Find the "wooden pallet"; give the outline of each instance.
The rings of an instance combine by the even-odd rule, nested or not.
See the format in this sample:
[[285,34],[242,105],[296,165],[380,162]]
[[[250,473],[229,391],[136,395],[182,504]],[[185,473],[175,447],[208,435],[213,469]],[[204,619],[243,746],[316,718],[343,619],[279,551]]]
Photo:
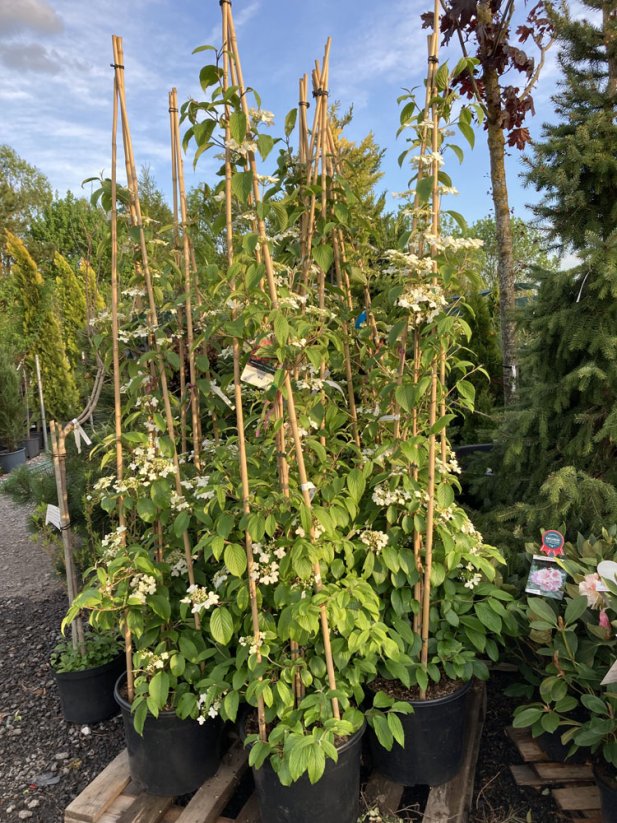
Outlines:
[[[64,823],[232,823],[229,819],[220,816],[247,768],[247,754],[238,742],[225,755],[216,774],[204,783],[185,807],[178,806],[172,797],[158,797],[141,792],[130,778],[127,753],[124,749],[65,810]],[[254,813],[254,803],[248,802],[233,823],[259,823]]]
[[538,789],[549,789],[558,807],[563,813],[565,818],[587,823],[603,823],[600,808],[600,794],[593,777],[592,768],[589,763],[578,764],[566,762],[562,763],[550,762],[546,754],[532,737],[528,729],[518,729],[511,727],[506,732],[516,746],[525,764],[509,766],[517,786],[532,787]]
[[[186,807],[177,806],[172,797],[158,797],[141,792],[130,778],[126,749],[120,753],[66,809],[63,823],[261,823],[256,796],[252,795],[233,820],[221,816],[247,768],[247,755],[239,743],[235,743],[225,756],[216,774],[202,785]],[[483,683],[474,684],[470,703],[469,744],[462,768],[453,780],[444,785],[431,790],[424,815],[424,823],[466,823],[473,793],[474,775],[486,705],[486,691]],[[383,814],[396,814],[405,788],[374,772],[364,789],[363,798],[367,808],[379,807]]]

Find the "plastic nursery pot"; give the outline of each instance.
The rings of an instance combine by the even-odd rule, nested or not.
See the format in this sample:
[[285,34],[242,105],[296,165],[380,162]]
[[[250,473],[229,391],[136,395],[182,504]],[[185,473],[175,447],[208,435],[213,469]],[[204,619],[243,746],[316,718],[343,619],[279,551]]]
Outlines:
[[26,449],[23,447],[13,451],[0,451],[0,470],[3,473],[8,473],[26,461]]
[[68,722],[83,724],[96,723],[117,715],[119,708],[114,698],[114,686],[117,679],[125,670],[125,658],[123,653],[108,663],[97,667],[71,672],[54,672],[61,702],[64,719]]
[[41,449],[39,437],[38,433],[34,432],[27,437],[25,441],[25,446],[27,459],[31,459],[37,457],[40,453]]
[[402,748],[396,741],[389,752],[381,746],[373,730],[369,728],[369,739],[374,768],[390,779],[405,786],[423,785],[436,786],[447,782],[455,776],[461,766],[468,741],[468,714],[467,699],[473,681],[469,681],[450,695],[436,699],[418,700],[408,700],[414,711],[408,715],[399,715],[405,733],[405,744]]
[[568,752],[571,746],[570,744],[564,745],[561,740],[561,732],[558,730],[551,733],[545,732],[537,737],[536,741],[542,750],[549,758],[552,762],[584,763],[589,755],[589,749],[585,748],[580,748],[568,758]]
[[364,726],[338,748],[338,760],[327,759],[324,774],[317,783],[311,784],[306,773],[289,786],[282,786],[275,772],[267,761],[258,769],[252,768],[262,820],[272,823],[357,823],[359,815],[360,779],[360,764]]
[[143,735],[139,735],[134,727],[130,703],[119,693],[127,678],[124,673],[116,682],[114,696],[121,710],[128,753],[130,774],[133,780],[150,794],[166,796],[179,796],[196,791],[205,780],[215,774],[220,764],[221,754],[221,743],[223,724],[219,717],[209,719],[202,725],[192,718],[181,719],[172,711],[162,711],[157,719],[149,715],[144,723]]
[[601,802],[602,819],[603,823],[617,823],[617,772],[607,764],[603,762],[598,762],[594,764],[593,770],[595,779],[600,792]]

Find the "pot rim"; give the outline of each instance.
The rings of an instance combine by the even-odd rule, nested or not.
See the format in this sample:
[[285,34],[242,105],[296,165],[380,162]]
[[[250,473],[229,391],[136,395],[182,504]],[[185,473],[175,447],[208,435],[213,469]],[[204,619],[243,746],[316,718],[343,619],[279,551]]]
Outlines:
[[0,457],[8,457],[19,453],[25,451],[25,446],[21,446],[14,450],[10,451],[4,448],[0,449]]
[[[114,697],[120,708],[128,712],[132,718],[133,713],[132,704],[127,701],[120,693],[119,688],[126,679],[126,670],[116,679],[114,686]],[[181,722],[192,722],[197,724],[197,720],[191,717],[181,718],[177,715],[176,710],[161,710],[156,718],[148,712],[146,720],[155,722],[160,719],[174,718]]]
[[[401,698],[401,702],[407,702],[415,708],[428,705],[435,706],[444,705],[457,699],[470,690],[475,681],[475,677],[463,683],[462,686],[450,694],[440,698],[415,699]],[[377,691],[372,688],[372,683],[368,683],[367,687],[374,695]]]

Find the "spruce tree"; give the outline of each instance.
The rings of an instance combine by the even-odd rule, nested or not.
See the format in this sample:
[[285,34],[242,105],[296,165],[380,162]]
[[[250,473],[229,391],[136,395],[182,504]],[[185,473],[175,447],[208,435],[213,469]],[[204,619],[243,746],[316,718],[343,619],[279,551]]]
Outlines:
[[525,536],[536,537],[538,529],[564,527],[571,537],[617,521],[617,153],[615,49],[617,24],[613,3],[584,0],[584,6],[601,13],[599,25],[565,16],[556,19],[564,78],[555,100],[559,123],[544,126],[542,142],[536,145],[530,179],[546,196],[538,211],[562,246],[576,249],[581,263],[568,271],[541,273],[538,298],[529,308],[523,321],[527,342],[522,360],[522,388],[519,409],[505,417],[505,448],[498,486],[501,501],[511,504]]

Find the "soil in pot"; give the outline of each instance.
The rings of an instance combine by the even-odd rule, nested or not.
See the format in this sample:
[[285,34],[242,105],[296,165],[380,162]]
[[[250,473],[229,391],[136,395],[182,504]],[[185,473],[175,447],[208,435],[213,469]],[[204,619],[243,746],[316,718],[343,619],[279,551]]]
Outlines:
[[261,819],[270,823],[354,823],[359,819],[360,763],[364,727],[338,746],[338,760],[327,759],[324,774],[317,783],[311,784],[306,773],[289,786],[282,786],[275,772],[267,761],[260,769],[252,769],[261,812]]
[[601,795],[601,801],[602,819],[603,823],[617,823],[617,771],[604,761],[595,762],[593,770],[595,779]]
[[125,670],[125,657],[121,653],[117,658],[101,666],[72,672],[54,672],[62,706],[64,719],[68,722],[83,724],[97,723],[119,714],[119,708],[114,698],[114,687],[118,678]]
[[460,769],[468,740],[468,719],[467,700],[473,681],[461,685],[445,682],[435,685],[441,688],[423,700],[418,699],[402,686],[391,681],[375,681],[370,686],[376,690],[383,690],[400,700],[405,700],[410,703],[414,710],[412,714],[400,716],[405,735],[405,744],[402,748],[395,740],[390,752],[382,747],[372,729],[369,729],[369,739],[374,768],[390,779],[405,786],[423,785],[436,786],[448,782]]
[[0,471],[3,473],[8,473],[26,461],[26,449],[23,447],[13,451],[0,451]]
[[166,796],[177,796],[191,793],[197,790],[204,781],[215,774],[220,764],[223,722],[218,717],[209,719],[201,725],[191,718],[180,719],[174,711],[162,711],[157,719],[148,715],[143,730],[143,735],[139,735],[134,727],[130,704],[123,695],[126,676],[122,675],[118,680],[113,694],[121,710],[129,759],[129,768],[132,779],[150,794]]

